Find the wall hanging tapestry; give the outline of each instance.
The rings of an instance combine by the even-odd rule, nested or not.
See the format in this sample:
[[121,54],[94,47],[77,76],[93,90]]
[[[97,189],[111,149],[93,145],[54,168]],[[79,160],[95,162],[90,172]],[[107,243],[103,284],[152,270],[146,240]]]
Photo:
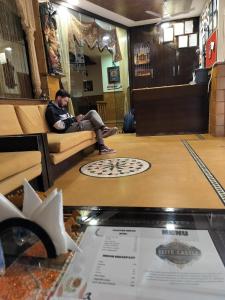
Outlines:
[[116,29],[108,30],[103,28],[94,21],[89,23],[83,22],[78,21],[75,17],[71,15],[68,38],[69,38],[69,51],[76,55],[76,41],[79,46],[83,46],[85,42],[91,49],[98,47],[101,52],[106,48],[110,52],[112,53],[113,57],[113,61],[116,62],[122,60],[122,56],[121,53],[118,39]]

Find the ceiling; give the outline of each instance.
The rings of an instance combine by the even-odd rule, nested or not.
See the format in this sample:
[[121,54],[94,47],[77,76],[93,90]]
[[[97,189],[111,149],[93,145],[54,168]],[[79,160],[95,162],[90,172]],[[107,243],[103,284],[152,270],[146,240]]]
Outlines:
[[93,13],[124,25],[129,27],[142,25],[156,23],[163,18],[163,20],[169,18],[170,20],[186,18],[198,16],[200,15],[207,0],[87,0],[63,0],[71,5],[75,5],[81,8]]

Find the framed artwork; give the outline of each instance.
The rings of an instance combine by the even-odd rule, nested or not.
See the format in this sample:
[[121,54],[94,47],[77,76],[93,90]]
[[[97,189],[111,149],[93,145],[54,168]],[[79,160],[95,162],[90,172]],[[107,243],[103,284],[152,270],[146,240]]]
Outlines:
[[60,44],[58,38],[58,31],[56,17],[56,12],[53,6],[50,2],[46,2],[48,3],[40,3],[40,15],[43,33],[46,55],[48,67],[48,73],[51,74],[63,74],[63,73],[60,54]]
[[135,68],[135,77],[139,77],[150,76],[150,78],[153,78],[153,68],[149,67],[151,66],[146,66],[145,65]]
[[108,80],[109,84],[118,83],[120,82],[120,71],[119,66],[115,66],[113,67],[109,67],[107,68],[108,76]]
[[193,24],[193,20],[188,20],[190,21],[185,21],[185,34],[189,34],[193,33],[194,25]]
[[178,48],[183,48],[188,47],[188,35],[181,35],[183,36],[179,36],[178,39]]
[[134,47],[134,64],[137,65],[149,64],[150,62],[150,43],[148,42],[144,42],[146,43],[136,43]]
[[196,33],[194,34],[190,34],[189,37],[189,47],[197,47],[198,45],[198,34]]
[[91,80],[84,80],[83,83],[84,92],[94,91],[93,90],[93,81]]
[[184,23],[182,22],[178,22],[180,23],[175,23],[174,26],[174,35],[176,36],[183,35],[184,33]]
[[164,28],[163,33],[163,40],[164,44],[166,42],[173,42],[174,38],[174,31],[173,27],[168,27],[170,28]]

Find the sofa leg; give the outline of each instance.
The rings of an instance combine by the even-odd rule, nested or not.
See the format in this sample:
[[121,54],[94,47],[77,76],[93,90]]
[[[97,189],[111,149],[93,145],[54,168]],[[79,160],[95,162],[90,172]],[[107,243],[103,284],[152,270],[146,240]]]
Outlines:
[[43,172],[37,179],[37,190],[42,191],[40,192],[45,192],[50,188],[48,180],[48,177],[44,175],[43,176]]

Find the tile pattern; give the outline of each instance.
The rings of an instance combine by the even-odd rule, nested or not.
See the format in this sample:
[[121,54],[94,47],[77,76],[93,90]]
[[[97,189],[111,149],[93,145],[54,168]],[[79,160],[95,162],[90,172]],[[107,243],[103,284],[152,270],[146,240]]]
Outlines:
[[225,205],[225,191],[221,184],[220,183],[208,168],[204,162],[202,160],[197,154],[191,146],[185,139],[184,141],[182,141],[184,145],[190,154],[197,164],[200,169],[207,179],[213,188],[224,205]]
[[90,163],[84,165],[80,168],[80,172],[85,175],[93,177],[108,178],[122,177],[135,175],[143,172],[147,170],[151,167],[150,163],[146,161],[134,158],[129,158],[119,157],[121,158],[116,158],[100,160],[94,161]]

